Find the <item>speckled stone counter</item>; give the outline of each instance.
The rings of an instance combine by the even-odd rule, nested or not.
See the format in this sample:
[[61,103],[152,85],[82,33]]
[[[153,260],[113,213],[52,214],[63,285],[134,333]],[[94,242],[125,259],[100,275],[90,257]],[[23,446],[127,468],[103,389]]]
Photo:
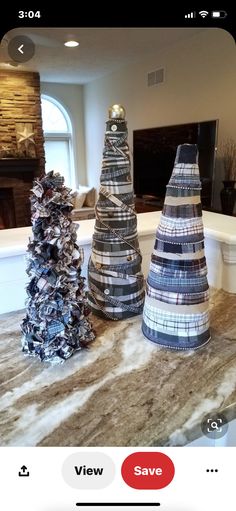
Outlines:
[[98,336],[88,350],[79,352],[63,364],[53,366],[28,357],[21,352],[19,323],[24,314],[22,311],[0,315],[0,446],[27,446],[170,446],[184,445],[202,435],[199,424],[206,413],[217,409],[224,410],[230,420],[236,416],[236,296],[222,291],[211,291],[211,323],[212,341],[204,348],[196,352],[176,352],[163,350],[144,338],[141,332],[141,317],[115,322],[92,318]]

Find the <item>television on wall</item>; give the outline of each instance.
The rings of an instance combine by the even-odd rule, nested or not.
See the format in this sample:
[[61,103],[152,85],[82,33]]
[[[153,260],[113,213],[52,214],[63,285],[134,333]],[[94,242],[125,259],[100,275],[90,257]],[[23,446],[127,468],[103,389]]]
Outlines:
[[133,135],[133,169],[134,191],[137,197],[147,196],[162,204],[165,196],[166,186],[170,178],[173,169],[177,146],[184,143],[197,144],[199,152],[199,162],[200,176],[202,184],[202,201],[203,207],[211,208],[212,204],[212,192],[214,173],[215,151],[216,145],[218,121],[215,120],[201,122],[145,129],[134,130]]

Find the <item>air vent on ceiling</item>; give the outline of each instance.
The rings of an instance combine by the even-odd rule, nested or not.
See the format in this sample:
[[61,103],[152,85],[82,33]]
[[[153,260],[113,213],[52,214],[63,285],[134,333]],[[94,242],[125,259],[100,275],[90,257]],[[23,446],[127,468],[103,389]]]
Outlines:
[[148,73],[147,77],[147,81],[148,87],[149,87],[160,84],[164,82],[164,68],[160,68],[156,70]]

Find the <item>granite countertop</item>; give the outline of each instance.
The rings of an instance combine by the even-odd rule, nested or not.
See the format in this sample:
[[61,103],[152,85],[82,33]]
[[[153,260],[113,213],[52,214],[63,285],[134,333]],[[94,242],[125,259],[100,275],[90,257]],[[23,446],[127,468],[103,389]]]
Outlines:
[[24,314],[22,311],[1,315],[0,354],[0,446],[25,446],[174,446],[183,445],[203,435],[199,425],[206,413],[220,409],[231,419],[236,417],[236,296],[222,291],[211,291],[211,324],[212,340],[206,347],[195,352],[177,352],[163,350],[144,338],[141,332],[141,316],[117,322],[92,318],[98,336],[88,350],[79,352],[62,365],[50,365],[26,356],[21,352],[19,323]]

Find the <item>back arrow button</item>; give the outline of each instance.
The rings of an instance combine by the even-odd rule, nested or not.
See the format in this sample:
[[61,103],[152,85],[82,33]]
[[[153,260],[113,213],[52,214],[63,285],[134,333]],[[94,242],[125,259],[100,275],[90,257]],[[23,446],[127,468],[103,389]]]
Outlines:
[[8,46],[8,51],[9,55],[13,61],[21,63],[27,62],[29,60],[34,56],[35,52],[35,46],[33,42],[29,37],[20,35],[22,36],[17,36],[12,38],[9,43]]

